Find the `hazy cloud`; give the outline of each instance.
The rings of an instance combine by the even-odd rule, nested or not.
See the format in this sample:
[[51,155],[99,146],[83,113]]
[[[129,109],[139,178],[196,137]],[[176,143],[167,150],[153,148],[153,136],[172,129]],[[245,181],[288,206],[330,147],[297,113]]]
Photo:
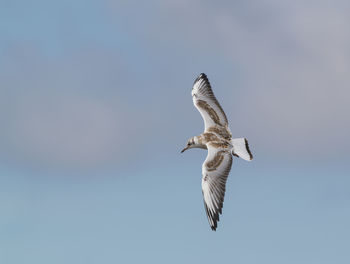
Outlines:
[[[198,53],[207,58],[207,63],[212,65],[213,74],[218,75],[221,70],[228,71],[221,65],[214,64],[213,57],[224,58],[233,69],[239,71],[239,76],[234,72],[218,83],[228,90],[225,94],[233,98],[235,105],[227,110],[234,117],[235,123],[240,124],[250,131],[259,147],[278,153],[294,155],[317,155],[324,151],[324,144],[328,144],[328,152],[321,155],[332,157],[346,152],[349,145],[343,141],[350,132],[350,106],[347,102],[350,95],[350,53],[348,48],[350,44],[350,33],[347,28],[350,23],[349,4],[344,1],[321,2],[285,1],[221,2],[220,4],[200,1],[162,1],[158,3],[159,11],[155,17],[146,15],[144,27],[138,32],[136,27],[132,29],[154,45],[171,49],[185,49],[184,55]],[[240,133],[239,126],[233,129]],[[209,77],[214,77],[209,71]]]
[[104,53],[94,54],[93,50],[87,53],[52,61],[38,52],[20,49],[16,49],[21,56],[8,54],[12,61],[7,63],[8,68],[2,72],[0,84],[2,88],[1,109],[0,119],[2,124],[1,155],[5,160],[31,164],[35,166],[46,167],[89,168],[112,163],[127,159],[130,154],[127,147],[128,138],[133,136],[136,132],[139,123],[132,121],[134,113],[130,110],[133,106],[122,101],[119,87],[127,77],[126,71],[121,70],[118,58],[112,55],[106,57]]
[[[60,166],[86,167],[120,162],[120,157],[127,159],[135,155],[147,155],[154,143],[169,142],[176,145],[201,129],[201,119],[191,104],[190,89],[193,80],[199,72],[206,71],[229,117],[234,135],[249,137],[256,150],[278,156],[310,156],[328,158],[346,154],[349,146],[346,139],[350,131],[349,111],[350,59],[349,4],[345,1],[249,1],[211,3],[207,1],[155,1],[137,4],[129,1],[107,1],[91,6],[81,21],[76,21],[74,14],[81,9],[62,5],[61,9],[50,9],[52,16],[37,18],[32,14],[33,26],[52,19],[53,30],[43,26],[34,34],[20,32],[20,22],[12,26],[16,34],[11,34],[11,23],[6,29],[7,39],[1,43],[0,82],[2,94],[0,100],[2,132],[0,143],[3,147],[1,154],[5,160]],[[65,10],[71,15],[67,21],[59,14]],[[147,135],[139,136],[139,128]],[[134,141],[126,140],[136,134]]]

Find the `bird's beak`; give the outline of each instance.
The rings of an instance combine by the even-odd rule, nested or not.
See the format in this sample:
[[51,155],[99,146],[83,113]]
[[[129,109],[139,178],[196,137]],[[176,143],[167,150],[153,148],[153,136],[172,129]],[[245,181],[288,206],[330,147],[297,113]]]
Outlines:
[[189,147],[186,146],[181,152],[182,153],[188,149]]

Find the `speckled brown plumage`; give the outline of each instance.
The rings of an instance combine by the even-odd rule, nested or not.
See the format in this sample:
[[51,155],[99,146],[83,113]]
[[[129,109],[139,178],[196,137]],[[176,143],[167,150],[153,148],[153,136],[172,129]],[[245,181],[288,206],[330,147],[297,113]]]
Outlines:
[[207,112],[212,120],[217,124],[220,125],[220,119],[218,115],[212,107],[206,102],[202,100],[197,100],[197,103],[198,107],[199,107]]
[[221,164],[224,159],[224,154],[227,152],[225,151],[218,151],[212,160],[209,161],[205,163],[206,167],[208,171],[213,171],[217,169]]

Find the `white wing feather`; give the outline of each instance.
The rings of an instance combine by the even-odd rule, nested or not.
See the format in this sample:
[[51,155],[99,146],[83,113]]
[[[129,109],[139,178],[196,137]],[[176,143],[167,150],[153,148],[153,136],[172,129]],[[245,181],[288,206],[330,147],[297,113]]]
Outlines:
[[219,219],[219,214],[221,214],[223,205],[227,178],[229,174],[231,168],[232,162],[232,157],[230,152],[226,150],[212,147],[208,143],[208,154],[206,159],[202,166],[202,190],[205,208],[208,219],[210,225],[212,230],[216,230]]
[[195,106],[199,111],[204,121],[206,131],[210,127],[217,125],[227,127],[228,123],[227,118],[222,108],[216,98],[211,88],[211,86],[207,77],[204,73],[203,73],[198,76],[193,85],[192,92],[193,102]]

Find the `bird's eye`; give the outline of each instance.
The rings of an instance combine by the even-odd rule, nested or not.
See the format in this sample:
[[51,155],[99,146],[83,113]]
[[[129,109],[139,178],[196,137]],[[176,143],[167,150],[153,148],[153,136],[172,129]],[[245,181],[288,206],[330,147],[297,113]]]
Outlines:
[[191,144],[188,142],[187,145],[188,146]]

